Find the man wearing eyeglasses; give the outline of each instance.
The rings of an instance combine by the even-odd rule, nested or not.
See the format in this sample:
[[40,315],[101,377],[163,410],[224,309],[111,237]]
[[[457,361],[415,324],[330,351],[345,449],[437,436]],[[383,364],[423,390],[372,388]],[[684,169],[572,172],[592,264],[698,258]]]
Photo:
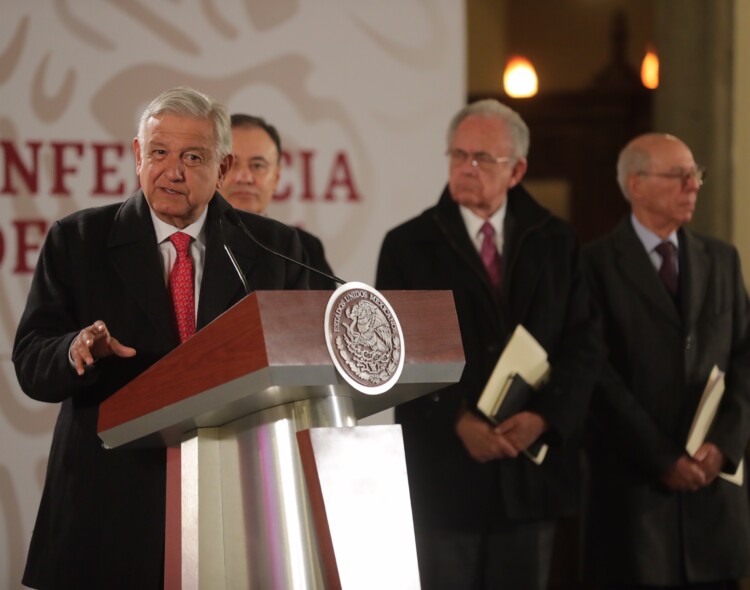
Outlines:
[[[610,235],[588,247],[584,253],[593,291],[601,307],[609,357],[593,397],[587,539],[587,570],[603,589],[675,588],[734,589],[734,580],[750,574],[750,523],[747,486],[742,460],[750,435],[750,310],[737,252],[731,245],[694,233],[683,226],[692,219],[705,171],[696,164],[690,149],[674,136],[652,133],[636,137],[622,150],[617,165],[618,181],[632,212]],[[715,365],[724,373],[725,390],[705,439],[691,455],[685,450],[688,436],[700,399]],[[737,473],[734,484],[719,475]]]
[[[526,170],[530,131],[517,113],[493,99],[466,106],[453,118],[448,131],[448,184],[436,206],[387,233],[381,249],[376,284],[381,289],[448,289],[453,292],[467,362],[460,383],[396,408],[396,418],[403,430],[422,589],[497,589],[546,590],[556,518],[575,512],[578,506],[578,446],[581,427],[602,354],[585,282],[579,264],[579,245],[570,227],[534,201],[520,184]],[[551,378],[526,408],[495,426],[476,409],[477,401],[508,339],[518,324],[522,324],[550,354]],[[540,438],[550,446],[546,458],[538,466],[523,453]]]
[[[234,208],[264,216],[280,181],[281,138],[276,128],[260,117],[244,114],[232,114],[231,119],[234,162],[227,175],[221,192]],[[324,247],[320,239],[301,228],[296,228],[304,249],[307,264],[329,275],[334,273],[325,257]],[[334,281],[316,273],[309,273],[310,288],[324,290],[335,289],[336,285]]]

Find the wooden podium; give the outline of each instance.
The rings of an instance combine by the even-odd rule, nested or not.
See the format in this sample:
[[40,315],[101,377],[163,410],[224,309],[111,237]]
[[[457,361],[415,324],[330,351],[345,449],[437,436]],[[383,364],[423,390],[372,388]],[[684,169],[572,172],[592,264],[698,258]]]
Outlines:
[[[371,396],[355,390],[339,375],[328,352],[324,331],[325,309],[331,293],[322,291],[255,291],[101,404],[98,433],[105,445],[169,446],[168,463],[166,588],[251,589],[419,588],[418,574],[401,433],[399,425],[357,426],[357,420],[459,381],[465,364],[452,294],[448,291],[383,291],[398,318],[404,334],[405,366],[397,384],[387,392]],[[169,560],[175,547],[178,552],[176,565]]]

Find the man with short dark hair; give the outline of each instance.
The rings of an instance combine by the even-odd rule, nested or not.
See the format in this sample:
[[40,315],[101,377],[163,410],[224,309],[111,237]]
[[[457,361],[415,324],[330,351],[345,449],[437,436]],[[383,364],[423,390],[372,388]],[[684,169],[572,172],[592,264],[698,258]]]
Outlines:
[[[621,152],[617,165],[618,181],[632,211],[611,234],[585,248],[584,258],[594,296],[602,309],[604,336],[610,354],[591,403],[592,436],[588,450],[590,461],[590,489],[587,498],[586,564],[589,573],[603,589],[689,588],[711,590],[735,588],[734,581],[750,574],[750,523],[746,477],[742,460],[750,435],[750,310],[737,251],[731,246],[683,227],[692,219],[704,174],[687,145],[673,135],[650,133],[634,138]],[[701,396],[714,366],[725,373],[725,390],[708,435],[692,456],[685,451],[689,431]],[[740,485],[719,477],[720,473],[739,470]]]
[[[232,114],[231,119],[234,162],[228,173],[221,192],[235,208],[264,216],[280,180],[281,140],[277,129],[262,118],[245,114]],[[300,228],[296,228],[306,255],[306,263],[330,276],[333,272],[325,257],[323,244],[317,237]],[[315,272],[309,272],[310,288],[325,290],[336,288],[336,282]]]

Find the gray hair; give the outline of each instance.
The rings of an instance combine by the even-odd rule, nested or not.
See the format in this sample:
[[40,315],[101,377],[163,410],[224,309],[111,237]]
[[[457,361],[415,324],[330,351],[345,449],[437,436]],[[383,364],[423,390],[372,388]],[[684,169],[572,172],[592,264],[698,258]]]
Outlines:
[[472,115],[502,119],[507,125],[512,140],[513,158],[523,158],[527,157],[530,141],[530,136],[528,127],[521,117],[516,111],[494,99],[484,99],[465,106],[454,116],[449,125],[447,137],[449,147],[457,128],[463,120]]
[[164,114],[170,114],[208,119],[213,123],[217,157],[220,162],[232,151],[232,143],[230,117],[226,107],[212,98],[192,88],[185,86],[181,86],[166,91],[155,98],[146,108],[141,115],[138,126],[138,141],[143,147],[146,122],[152,117]]
[[650,154],[646,150],[628,145],[622,149],[619,155],[616,168],[617,172],[617,182],[623,195],[627,201],[630,201],[630,196],[627,185],[627,180],[630,175],[638,173],[648,169],[650,165]]

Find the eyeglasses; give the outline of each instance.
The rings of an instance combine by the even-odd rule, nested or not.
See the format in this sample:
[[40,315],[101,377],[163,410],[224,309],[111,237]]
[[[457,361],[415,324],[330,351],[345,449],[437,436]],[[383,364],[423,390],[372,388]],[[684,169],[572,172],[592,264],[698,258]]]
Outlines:
[[449,156],[451,166],[460,166],[469,161],[473,167],[478,167],[485,171],[490,171],[498,164],[505,163],[510,161],[514,158],[508,157],[500,157],[494,156],[486,152],[467,152],[461,149],[454,148],[447,151],[445,155]]
[[652,176],[669,179],[679,180],[683,189],[687,187],[688,183],[691,179],[694,180],[699,188],[702,186],[706,177],[706,170],[702,167],[697,167],[692,170],[681,170],[669,173],[643,172],[637,173],[642,176]]

